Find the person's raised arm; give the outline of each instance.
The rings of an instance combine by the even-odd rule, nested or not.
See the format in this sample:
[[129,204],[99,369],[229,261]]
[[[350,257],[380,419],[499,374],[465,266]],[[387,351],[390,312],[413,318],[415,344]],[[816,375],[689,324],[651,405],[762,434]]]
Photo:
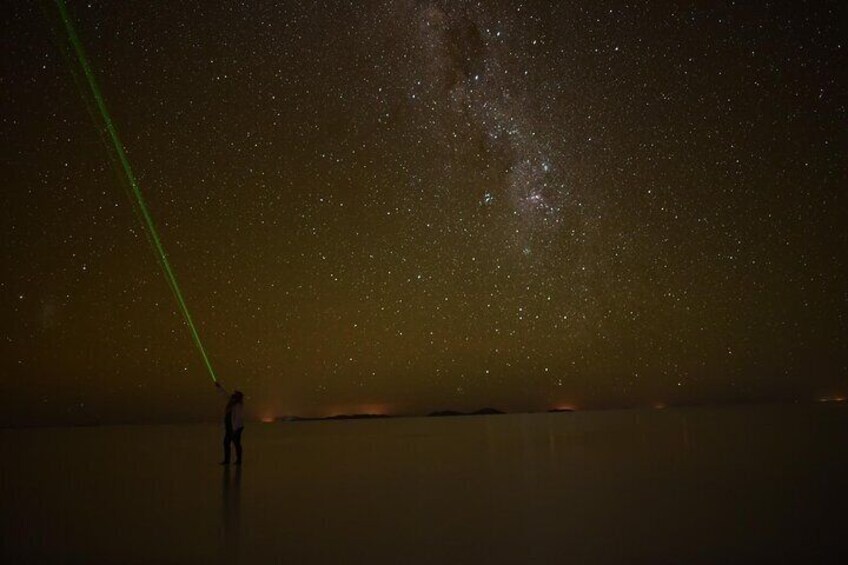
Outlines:
[[220,382],[216,381],[215,382],[215,386],[219,393],[223,395],[225,397],[229,397],[230,395],[228,391],[222,386]]

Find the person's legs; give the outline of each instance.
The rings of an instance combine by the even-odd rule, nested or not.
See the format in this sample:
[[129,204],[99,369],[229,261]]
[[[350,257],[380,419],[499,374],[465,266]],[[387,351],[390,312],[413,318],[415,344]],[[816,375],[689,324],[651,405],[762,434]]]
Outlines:
[[240,464],[242,459],[242,452],[241,437],[243,429],[244,428],[240,428],[234,431],[233,436],[233,442],[235,446],[236,454],[236,464]]
[[230,429],[226,429],[223,443],[224,453],[224,458],[221,464],[228,464],[230,461],[230,444],[232,440],[232,432]]

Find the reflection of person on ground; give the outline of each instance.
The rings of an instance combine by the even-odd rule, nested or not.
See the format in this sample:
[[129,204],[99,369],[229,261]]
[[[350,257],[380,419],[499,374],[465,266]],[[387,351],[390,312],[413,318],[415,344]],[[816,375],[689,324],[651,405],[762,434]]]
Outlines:
[[240,465],[242,461],[242,452],[241,437],[243,430],[243,394],[237,390],[230,394],[226,391],[220,383],[216,382],[215,385],[220,393],[229,398],[226,406],[225,421],[224,452],[224,458],[221,464],[226,465],[230,463],[230,443],[234,444],[236,453],[236,459],[235,464]]
[[239,563],[240,519],[240,498],[241,466],[234,467],[224,466],[222,476],[223,484],[222,499],[223,521],[223,563]]

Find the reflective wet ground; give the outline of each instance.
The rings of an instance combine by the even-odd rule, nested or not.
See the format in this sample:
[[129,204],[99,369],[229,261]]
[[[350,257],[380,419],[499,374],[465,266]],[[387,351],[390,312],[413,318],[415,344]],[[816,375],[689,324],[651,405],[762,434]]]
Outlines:
[[244,433],[245,463],[241,468],[219,466],[220,428],[212,425],[0,430],[0,518],[2,563],[611,563],[848,563],[848,407],[837,404],[592,412],[469,417],[251,424]]

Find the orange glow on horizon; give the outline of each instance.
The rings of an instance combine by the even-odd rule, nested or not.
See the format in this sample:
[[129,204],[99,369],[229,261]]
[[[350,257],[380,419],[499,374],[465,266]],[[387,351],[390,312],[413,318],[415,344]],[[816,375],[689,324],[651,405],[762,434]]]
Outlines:
[[843,395],[839,395],[837,396],[828,396],[819,398],[818,401],[822,403],[832,402],[836,402],[840,403],[846,401],[846,397]]

